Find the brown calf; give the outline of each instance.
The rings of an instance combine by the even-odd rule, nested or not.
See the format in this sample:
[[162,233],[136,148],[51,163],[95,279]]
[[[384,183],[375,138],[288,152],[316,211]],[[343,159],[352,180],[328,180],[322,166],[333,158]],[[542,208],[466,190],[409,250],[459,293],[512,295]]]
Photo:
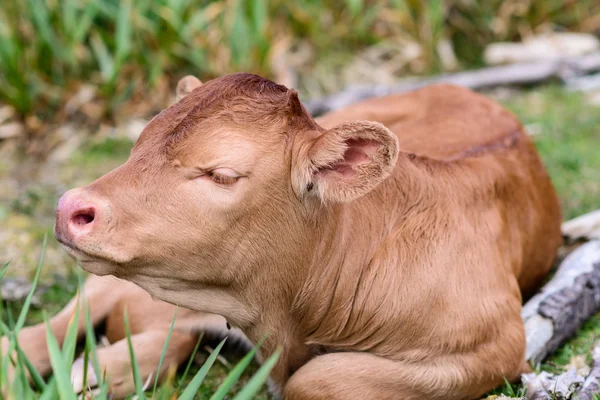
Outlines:
[[368,100],[313,121],[298,101],[296,92],[254,75],[236,74],[202,84],[190,77],[179,88],[194,90],[149,122],[125,164],[86,187],[70,191],[60,200],[55,235],[86,270],[98,275],[113,275],[134,282],[160,299],[206,313],[221,315],[254,342],[269,333],[260,355],[264,357],[281,345],[283,353],[271,376],[276,393],[290,399],[376,398],[381,399],[472,399],[526,370],[524,330],[520,315],[522,296],[530,294],[548,271],[561,238],[559,205],[553,188],[531,142],[514,116],[502,107],[466,89],[439,84],[407,94]]

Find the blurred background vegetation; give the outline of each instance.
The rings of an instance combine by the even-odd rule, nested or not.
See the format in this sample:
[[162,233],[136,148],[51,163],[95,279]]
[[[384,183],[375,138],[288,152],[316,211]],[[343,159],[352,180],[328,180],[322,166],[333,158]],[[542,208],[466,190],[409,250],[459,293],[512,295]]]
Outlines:
[[[547,32],[577,32],[600,36],[600,0],[122,0],[3,0],[0,4],[0,265],[12,260],[7,276],[33,277],[44,234],[52,231],[56,200],[67,188],[84,185],[122,163],[147,120],[174,101],[175,82],[188,73],[205,80],[238,71],[255,72],[300,91],[303,101],[334,93],[351,84],[370,83],[390,84],[404,78],[484,67],[486,46],[500,41],[519,42]],[[566,219],[600,207],[600,131],[600,92],[580,93],[568,91],[561,84],[552,83],[534,88],[501,88],[487,93],[515,112],[530,132],[558,190]],[[39,306],[54,313],[73,295],[75,287],[73,264],[54,240],[49,240],[43,272],[42,297],[28,322],[39,321]],[[600,317],[595,318],[543,368],[562,369],[577,357],[587,357],[593,342],[600,337]],[[213,390],[227,373],[215,372],[206,391]]]
[[[484,46],[497,41],[515,41],[544,30],[571,30],[581,32],[598,32],[600,28],[600,2],[596,0],[381,0],[252,0],[4,0],[0,10],[0,101],[13,107],[31,135],[43,134],[48,122],[60,122],[73,117],[73,96],[86,87],[85,98],[91,101],[83,107],[83,115],[91,122],[149,112],[162,108],[175,80],[190,72],[206,79],[238,71],[254,72],[298,88],[307,96],[314,97],[341,89],[349,80],[365,78],[351,68],[358,61],[374,63],[393,78],[405,74],[426,74],[481,65]],[[373,72],[370,64],[363,75]]]

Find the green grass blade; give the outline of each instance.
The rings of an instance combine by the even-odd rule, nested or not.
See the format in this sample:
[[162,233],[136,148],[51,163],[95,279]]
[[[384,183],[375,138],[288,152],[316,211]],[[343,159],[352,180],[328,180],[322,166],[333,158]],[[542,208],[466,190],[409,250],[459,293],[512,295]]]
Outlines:
[[119,11],[117,18],[117,23],[115,37],[116,35],[116,46],[115,59],[116,64],[120,66],[131,50],[131,0],[121,0]]
[[[16,337],[24,325],[27,314],[28,314],[32,299],[39,280],[40,274],[44,259],[47,243],[47,234],[45,234],[43,244],[42,251],[36,273],[30,291],[27,296],[17,322],[13,325],[12,313],[9,309],[7,315],[9,323],[14,333],[8,349],[8,355],[12,354],[16,347]],[[11,357],[7,357],[3,361],[2,366],[4,370],[8,365],[8,361]]]
[[346,0],[346,5],[352,16],[353,17],[355,17],[359,15],[359,14],[362,10],[364,6],[362,0]]
[[[82,295],[84,292],[84,279],[83,275],[82,268],[77,268],[76,270],[78,289],[78,294],[82,297],[78,297],[78,305],[77,303],[78,310],[83,308],[87,305],[86,298]],[[83,367],[83,375],[82,386],[85,391],[87,387],[88,377],[88,373],[90,350],[89,346],[87,344],[87,334],[86,336],[86,344],[83,351],[84,362]],[[88,327],[88,322],[91,326],[91,322],[88,308],[85,308],[84,315],[85,321],[85,329],[87,333]],[[98,386],[100,386],[100,382],[98,382]]]
[[114,61],[108,50],[107,46],[98,32],[94,30],[90,37],[90,42],[91,48],[97,60],[99,65],[102,78],[106,82],[110,81],[113,77],[115,68],[114,67]]
[[203,337],[203,334],[200,334],[197,341],[192,353],[188,361],[187,365],[181,378],[179,381],[178,386],[182,387],[187,377],[188,373],[195,358],[198,349]]
[[224,399],[228,392],[239,379],[245,370],[253,359],[256,353],[262,344],[264,338],[234,367],[220,386],[210,399],[211,400],[220,400]]
[[250,51],[254,42],[252,39],[257,35],[253,35],[249,27],[248,19],[245,13],[242,1],[237,0],[233,4],[232,10],[233,16],[233,20],[229,34],[229,45],[231,53],[231,58],[234,66],[240,68],[243,64],[248,62]]
[[62,11],[61,15],[64,28],[65,32],[68,36],[71,36],[75,29],[77,21],[76,22],[77,0],[62,0]]
[[108,383],[106,383],[106,381],[105,376],[101,376],[103,377],[101,378],[104,383],[100,387],[100,391],[98,395],[96,396],[94,400],[104,400],[108,399]]
[[42,393],[38,400],[54,400],[58,398],[59,398],[58,387],[57,389],[56,381],[54,377],[52,377],[50,381],[48,383],[45,390]]
[[76,399],[76,397],[74,393],[70,382],[69,369],[65,362],[62,352],[61,352],[57,341],[51,329],[49,321],[46,313],[44,313],[44,320],[46,327],[46,332],[47,344],[51,363],[54,376],[56,380],[59,396],[61,400]]
[[97,350],[96,339],[93,325],[91,322],[90,310],[87,302],[84,302],[85,309],[86,327],[86,346],[88,353],[92,355],[92,364],[98,383],[98,387],[102,387],[104,383],[103,379],[103,375],[99,365],[97,354]]
[[0,271],[0,280],[2,280],[7,270],[9,265],[10,265],[11,261],[9,260],[10,261],[6,262]]
[[176,319],[177,309],[178,308],[176,308],[170,328],[166,339],[163,348],[159,362],[153,388],[153,396],[156,392],[157,386],[160,373],[166,352],[170,341],[171,335],[173,331]]
[[46,384],[41,376],[31,362],[26,356],[20,347],[17,341],[16,348],[18,354],[20,362],[24,363],[31,377],[31,379],[39,391],[43,392],[46,388]]
[[172,10],[174,14],[180,17],[182,16],[183,12],[188,5],[189,1],[185,0],[168,0],[167,2],[168,8]]
[[13,316],[12,305],[9,303],[6,304],[7,311],[7,315],[8,325],[11,330],[16,331],[14,318]]
[[98,10],[99,14],[103,17],[112,21],[114,21],[119,9],[118,2],[114,1],[98,0],[94,2]]
[[27,296],[20,314],[15,327],[15,331],[20,331],[24,325],[26,317],[28,313],[34,293],[39,281],[40,274],[44,260],[47,244],[47,235],[45,233],[42,247],[42,251],[34,279],[32,283],[31,289]]
[[[0,330],[4,335],[8,336],[12,335],[12,332],[10,330],[10,329],[2,319],[0,319]],[[2,304],[0,304],[0,308],[2,308]]]
[[[1,347],[0,350],[1,355],[0,362],[1,360],[0,369],[0,382],[8,382],[8,372],[7,374],[9,364],[11,357],[11,353],[7,351],[7,354],[3,354]],[[12,336],[12,333],[8,327],[3,321],[0,317],[0,329],[2,329],[4,335],[10,338],[9,341],[9,349],[6,350],[10,350],[11,343],[15,340]],[[3,311],[2,303],[0,300],[0,311]]]
[[137,395],[139,399],[145,399],[142,381],[137,360],[135,356],[135,352],[132,344],[127,309],[125,309],[124,314],[125,332],[127,340],[129,351],[132,368],[132,372],[134,380]]
[[184,39],[187,43],[192,43],[194,38],[197,33],[203,31],[207,27],[209,23],[206,18],[204,9],[201,9],[192,14],[188,21],[186,25],[181,29],[180,34]]
[[17,343],[17,346],[18,374],[18,378],[22,386],[21,390],[23,394],[27,393],[27,395],[22,398],[34,398],[34,392],[29,384],[29,380],[25,372],[26,367],[27,369],[27,364],[25,360],[25,356],[23,352],[19,351],[19,347]]
[[268,12],[268,5],[266,0],[254,0],[252,3],[252,18],[254,29],[255,34],[263,34],[267,28],[269,19]]
[[83,357],[83,370],[82,387],[84,391],[85,391],[88,385],[88,378],[89,358],[89,349],[86,345],[84,348]]
[[12,390],[14,398],[18,399],[22,399],[26,396],[23,394],[27,391],[26,387],[28,386],[27,382],[27,378],[23,369],[22,363],[21,363],[17,360],[14,372],[14,379],[12,383]]
[[86,4],[84,12],[79,21],[72,36],[72,43],[75,45],[83,45],[86,38],[89,34],[90,28],[92,27],[92,23],[98,12],[98,8],[95,0],[92,0]]
[[271,371],[279,358],[281,350],[277,349],[274,353],[261,367],[253,376],[239,393],[235,396],[233,400],[252,400],[256,394],[263,386],[268,378]]
[[211,354],[204,364],[196,374],[190,383],[181,395],[178,400],[193,400],[201,385],[208,372],[212,366],[216,359],[227,338],[225,338],[219,344]]
[[4,335],[8,336],[12,335],[12,333],[9,328],[4,322],[4,321],[0,319],[0,330]]
[[79,290],[77,294],[77,305],[75,313],[68,326],[67,332],[63,344],[63,356],[67,365],[69,366],[69,370],[74,360],[77,343],[78,335],[79,316],[80,302],[81,290]]
[[28,2],[31,12],[32,20],[37,28],[39,33],[39,37],[48,44],[55,56],[62,59],[64,47],[61,46],[55,34],[55,30],[52,28],[50,15],[50,11],[46,2],[38,0],[31,0]]

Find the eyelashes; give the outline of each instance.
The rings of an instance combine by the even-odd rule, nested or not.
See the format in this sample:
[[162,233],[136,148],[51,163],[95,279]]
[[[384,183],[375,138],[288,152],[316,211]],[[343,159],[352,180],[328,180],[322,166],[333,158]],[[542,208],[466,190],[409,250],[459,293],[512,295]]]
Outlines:
[[199,179],[212,181],[213,183],[222,187],[227,187],[232,186],[242,178],[248,178],[249,173],[242,174],[230,168],[221,167],[217,168],[183,167],[176,165],[176,168],[182,170],[184,177],[190,180],[194,180]]
[[217,184],[223,186],[230,186],[236,183],[242,176],[233,170],[226,168],[218,168],[216,169],[207,171],[203,176],[207,177]]
[[228,187],[233,185],[241,179],[247,177],[247,175],[243,175],[230,168],[220,167],[222,168],[206,169],[197,167],[195,168],[188,168],[184,169],[184,174],[187,179],[194,180],[198,179],[209,180],[222,187]]
[[220,185],[226,186],[230,186],[234,184],[238,181],[240,177],[238,175],[237,177],[233,176],[229,176],[215,172],[215,170],[206,173],[206,177],[207,176],[216,183]]

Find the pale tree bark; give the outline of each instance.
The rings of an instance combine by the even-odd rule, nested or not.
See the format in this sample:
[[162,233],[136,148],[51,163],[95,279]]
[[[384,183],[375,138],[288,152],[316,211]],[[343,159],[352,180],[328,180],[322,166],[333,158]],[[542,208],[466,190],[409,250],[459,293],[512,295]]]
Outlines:
[[[522,315],[525,324],[527,341],[526,357],[534,365],[538,364],[551,354],[568,339],[573,336],[585,321],[600,310],[600,240],[592,240],[579,246],[564,258],[552,279],[542,289],[539,293],[528,301],[523,308]],[[593,364],[588,376],[579,376],[574,368],[560,375],[554,375],[547,372],[526,374],[521,377],[526,389],[526,398],[530,400],[573,399],[584,400],[593,399],[595,394],[600,394],[600,343],[593,349]],[[578,233],[571,238],[576,241],[587,235],[582,229],[569,232],[570,227],[592,226],[589,224],[567,223],[563,226],[566,239],[574,232]]]
[[600,240],[594,240],[586,243],[577,248],[563,260],[551,281],[546,284],[539,293],[530,299],[523,307],[522,314],[526,331],[527,343],[526,358],[535,364],[539,363],[558,348],[565,340],[573,335],[587,319],[600,309]]

